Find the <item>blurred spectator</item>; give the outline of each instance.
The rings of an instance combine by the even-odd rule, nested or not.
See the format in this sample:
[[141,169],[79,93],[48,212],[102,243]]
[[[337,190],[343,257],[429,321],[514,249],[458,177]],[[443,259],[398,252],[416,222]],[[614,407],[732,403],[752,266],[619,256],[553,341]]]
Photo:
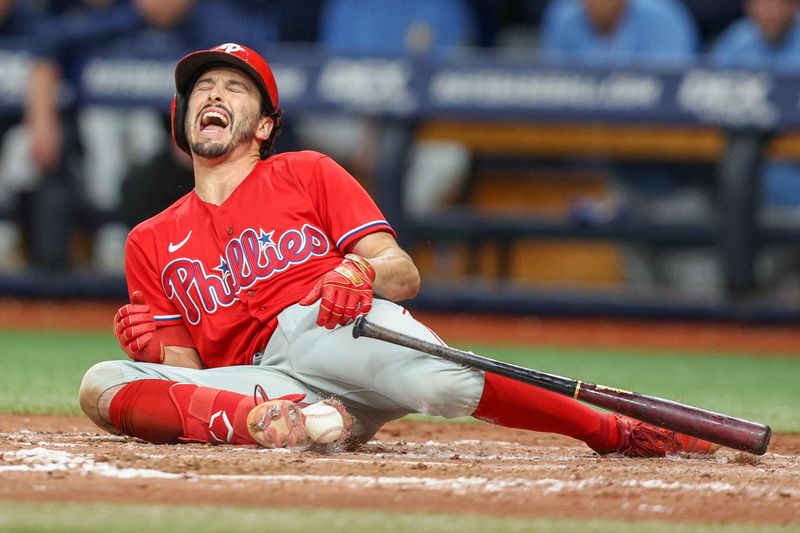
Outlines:
[[[678,0],[553,0],[544,13],[541,44],[543,58],[557,64],[581,62],[594,65],[641,66],[665,65],[686,66],[693,61],[699,45],[697,28],[686,7]],[[613,220],[633,225],[643,220],[666,223],[710,222],[712,213],[710,185],[701,172],[708,169],[682,168],[653,163],[618,162],[611,166],[611,194],[601,201],[583,200],[577,201],[572,215],[577,223],[603,224]],[[665,252],[663,248],[646,245],[629,245],[622,248],[628,284],[644,288],[665,284],[688,288],[718,284],[719,275],[712,253],[685,251],[679,253]]]
[[415,54],[445,56],[455,47],[467,45],[474,40],[474,24],[468,4],[460,0],[405,0],[401,2],[394,0],[329,0],[324,4],[321,19],[321,40],[326,50],[332,53],[386,56],[406,56]]
[[699,48],[698,32],[692,17],[680,0],[554,0],[547,8],[543,18],[541,43],[542,51],[546,58],[652,64],[656,62],[682,62],[692,58]]
[[[86,201],[92,212],[91,225],[94,229],[92,262],[96,269],[108,272],[121,272],[123,268],[124,242],[129,228],[119,220],[118,213],[122,179],[130,166],[148,161],[158,153],[168,140],[161,128],[161,111],[144,107],[126,108],[95,104],[82,106],[78,119],[81,140],[85,150],[84,171]],[[134,52],[141,57],[161,57],[180,53],[187,45],[181,37],[178,26],[187,18],[194,5],[194,0],[176,0],[169,2],[149,0],[136,0],[132,3],[136,9],[128,12],[133,24],[130,32],[116,35],[103,43],[103,54],[125,56]]]
[[5,82],[14,86],[7,86],[2,98],[2,109],[0,113],[0,270],[5,271],[17,270],[23,265],[22,256],[22,232],[19,225],[19,213],[18,154],[24,150],[20,142],[23,129],[20,123],[22,98],[24,94],[24,83],[19,83],[27,78],[30,61],[29,53],[36,16],[26,3],[13,0],[0,0],[0,50],[3,55],[1,68]]
[[123,223],[130,228],[164,210],[178,199],[192,190],[194,182],[191,157],[171,142],[155,157],[146,163],[133,166],[122,183],[120,215]]
[[[173,0],[166,2],[159,0],[86,0],[68,3],[70,8],[55,14],[41,24],[37,33],[37,59],[31,77],[27,113],[32,158],[36,167],[43,176],[43,184],[34,195],[31,230],[32,260],[49,269],[60,270],[69,266],[70,240],[76,202],[85,201],[92,229],[96,229],[93,250],[94,267],[119,272],[122,266],[124,240],[128,228],[119,223],[118,209],[120,185],[127,168],[135,162],[142,163],[153,157],[167,141],[161,126],[161,115],[168,112],[168,94],[161,110],[141,108],[122,109],[109,106],[87,106],[79,111],[75,103],[59,109],[57,89],[62,83],[77,88],[82,65],[96,55],[142,58],[179,58],[188,51],[238,39],[258,48],[276,37],[276,25],[267,12],[270,2],[207,0]],[[81,143],[85,151],[85,165],[73,160]],[[74,175],[80,175],[84,182],[76,182]]]
[[[799,0],[746,0],[744,4],[747,16],[738,21],[722,34],[710,52],[710,61],[715,66],[723,68],[740,68],[771,69],[796,72],[800,71],[800,23],[798,16]],[[800,211],[800,165],[796,162],[785,162],[772,161],[763,169],[762,190],[763,200],[767,206]]]
[[[798,16],[799,0],[745,0],[746,16],[735,23],[719,37],[710,52],[710,61],[715,66],[723,68],[738,68],[771,69],[781,71],[800,72],[800,20]],[[761,199],[765,218],[797,222],[800,218],[800,162],[771,160],[763,165],[761,176]],[[767,275],[781,276],[794,270],[796,275],[798,259],[795,254],[770,253],[761,255],[769,263],[760,267],[767,271]]]
[[800,4],[799,0],[745,0],[746,16],[736,22],[721,35],[710,51],[711,62],[716,66],[724,68],[767,68],[789,70],[800,70],[800,25],[798,21],[798,8]]
[[[461,48],[473,44],[475,33],[474,15],[467,0],[325,0],[320,18],[320,36],[322,49],[332,54],[356,56],[439,58],[451,57]],[[470,164],[469,152],[460,144],[451,142],[426,142],[415,145],[412,149],[409,175],[406,179],[406,205],[417,212],[431,210],[449,190],[461,183]],[[329,154],[351,168],[356,176],[369,176],[376,150],[377,124],[356,117],[339,115],[335,117],[307,116],[297,122],[297,134],[305,144]]]
[[[78,130],[78,103],[75,95],[79,85],[80,68],[93,50],[102,49],[115,38],[132,34],[138,29],[139,18],[133,5],[86,1],[53,3],[48,17],[39,24],[36,33],[36,58],[30,78],[26,111],[26,120],[31,159],[41,182],[32,195],[30,204],[29,243],[31,259],[34,265],[50,270],[64,270],[70,266],[72,234],[78,213],[84,213],[82,192],[84,171],[81,146]],[[70,94],[71,98],[65,99],[64,94]]]

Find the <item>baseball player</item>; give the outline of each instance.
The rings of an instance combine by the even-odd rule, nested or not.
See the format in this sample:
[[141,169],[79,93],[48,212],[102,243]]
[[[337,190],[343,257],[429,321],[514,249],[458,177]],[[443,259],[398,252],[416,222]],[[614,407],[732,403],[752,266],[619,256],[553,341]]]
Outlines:
[[180,441],[261,445],[271,447],[308,445],[301,406],[324,401],[342,412],[350,443],[365,442],[385,423],[416,411],[450,418],[468,415],[503,426],[564,434],[581,440],[600,454],[616,452],[634,456],[659,456],[684,452],[713,453],[714,445],[613,414],[599,413],[574,400],[538,388],[373,339],[352,339],[351,323],[358,314],[368,314],[371,321],[432,342],[442,341],[396,302],[416,295],[420,276],[410,257],[396,244],[394,232],[372,200],[351,175],[325,155],[308,151],[272,155],[282,121],[278,91],[270,67],[260,55],[244,45],[228,43],[185,56],[176,66],[172,119],[174,143],[192,155],[196,188],[161,213],[132,229],[126,244],[126,274],[131,304],[121,307],[114,320],[115,335],[130,360],[101,362],[87,371],[80,388],[80,403],[85,413],[101,428],[161,444]]

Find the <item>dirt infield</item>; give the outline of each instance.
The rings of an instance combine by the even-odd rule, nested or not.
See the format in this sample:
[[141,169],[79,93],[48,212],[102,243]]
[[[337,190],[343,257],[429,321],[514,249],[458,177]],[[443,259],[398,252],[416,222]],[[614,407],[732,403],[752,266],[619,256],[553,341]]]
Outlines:
[[777,436],[768,455],[759,458],[724,449],[712,457],[692,456],[649,460],[597,456],[582,444],[566,438],[504,429],[482,424],[438,424],[402,421],[387,425],[374,440],[353,452],[324,453],[190,444],[154,446],[135,439],[101,434],[84,418],[0,416],[0,500],[77,502],[162,503],[262,506],[297,506],[513,516],[682,521],[723,523],[800,524],[800,436]]
[[[505,429],[485,424],[441,424],[401,421],[387,425],[372,441],[354,452],[323,453],[190,444],[156,445],[101,433],[84,417],[26,417],[0,414],[0,501],[159,503],[332,508],[587,519],[659,520],[670,522],[800,524],[800,435],[775,435],[768,455],[757,457],[725,449],[710,457],[687,456],[659,459],[630,459],[618,456],[600,457],[579,442],[558,436]],[[450,342],[508,342],[517,344],[668,349],[781,354],[800,357],[799,328],[692,323],[649,323],[640,321],[545,319],[415,314]],[[118,303],[61,303],[0,300],[0,327],[29,329],[108,328]]]

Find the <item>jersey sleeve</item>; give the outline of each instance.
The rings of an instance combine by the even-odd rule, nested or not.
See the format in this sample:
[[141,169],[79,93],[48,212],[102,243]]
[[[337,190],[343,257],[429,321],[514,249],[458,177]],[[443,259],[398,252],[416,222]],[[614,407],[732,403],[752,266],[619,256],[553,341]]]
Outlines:
[[144,294],[146,302],[154,316],[157,327],[183,325],[182,316],[171,300],[167,297],[163,291],[159,274],[152,257],[148,256],[133,232],[126,241],[125,260],[125,272],[129,297],[136,291],[140,291]]
[[375,202],[353,176],[329,157],[324,156],[317,160],[314,172],[314,186],[312,190],[313,200],[327,232],[335,241],[337,248],[343,253],[347,253],[352,245],[364,236],[381,231],[396,235]]

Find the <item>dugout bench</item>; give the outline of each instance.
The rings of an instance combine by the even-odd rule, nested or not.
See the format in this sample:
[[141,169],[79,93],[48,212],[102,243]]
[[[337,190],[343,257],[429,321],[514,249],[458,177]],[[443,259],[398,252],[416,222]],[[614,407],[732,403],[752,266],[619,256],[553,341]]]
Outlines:
[[[456,103],[439,100],[429,105],[416,121],[400,120],[387,124],[381,148],[379,180],[380,202],[407,245],[428,240],[499,243],[495,280],[469,279],[462,283],[425,283],[416,303],[427,308],[529,313],[581,314],[795,321],[799,316],[794,304],[759,297],[754,261],[762,245],[796,245],[800,233],[794,224],[762,226],[758,219],[758,171],[765,155],[800,160],[800,136],[797,132],[795,80],[774,73],[693,69],[665,71],[618,71],[595,68],[575,72],[539,66],[506,70],[473,62],[468,67],[456,66],[452,70],[464,86],[445,91]],[[403,166],[410,143],[417,139],[455,139],[480,155],[507,154],[549,158],[577,158],[598,153],[620,160],[669,160],[700,161],[715,166],[719,210],[712,224],[672,223],[640,223],[634,226],[612,222],[589,227],[545,216],[490,213],[467,206],[456,206],[431,216],[413,217],[403,211]],[[622,290],[551,289],[514,284],[501,266],[508,263],[511,243],[527,238],[575,241],[626,241],[668,246],[710,246],[718,249],[726,291],[718,298]],[[596,95],[615,83],[630,85],[618,92],[633,99],[626,108],[624,97],[610,105]],[[557,90],[587,95],[590,101],[558,97]],[[442,71],[431,74],[429,92],[446,83],[436,79]],[[519,85],[517,92],[500,89],[502,82]],[[477,89],[465,86],[477,82]]]

